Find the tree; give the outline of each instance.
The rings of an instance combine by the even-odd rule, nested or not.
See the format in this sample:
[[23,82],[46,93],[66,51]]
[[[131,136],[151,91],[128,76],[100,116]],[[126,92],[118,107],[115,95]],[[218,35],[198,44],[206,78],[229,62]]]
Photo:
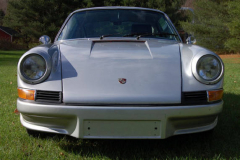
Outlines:
[[240,21],[238,18],[240,13],[239,8],[240,10],[240,2],[237,0],[232,1],[230,0],[196,0],[194,4],[194,19],[195,23],[185,22],[181,23],[185,31],[192,33],[197,40],[197,44],[201,45],[210,49],[220,52],[239,51],[240,49],[238,42],[237,44],[237,39],[239,42],[240,34]]
[[240,21],[239,17],[240,13],[240,1],[234,0],[236,1],[230,2],[228,4],[228,12],[230,20],[231,21],[227,23],[227,26],[229,30],[229,35],[227,41],[225,42],[225,46],[229,51],[234,52],[240,52],[240,43],[239,45],[240,37]]
[[0,10],[0,26],[3,25],[3,19],[5,15],[6,14],[2,11],[4,10]]
[[9,2],[6,15],[4,19],[4,25],[12,28],[19,32],[21,37],[23,38],[24,43],[29,44],[32,40],[37,39],[42,35],[45,34],[50,36],[52,40],[53,40],[57,33],[59,29],[70,12],[76,9],[90,6],[89,2],[85,0],[86,2],[75,0],[70,1],[68,0],[13,0],[9,0]]
[[68,14],[77,9],[88,7],[109,6],[118,6],[122,5],[127,6],[134,6],[154,8],[159,9],[166,12],[177,26],[179,18],[181,18],[179,9],[185,0],[177,0],[179,1],[171,0],[33,0],[9,0],[9,2],[6,15],[4,19],[4,25],[12,28],[18,31],[24,42],[28,47],[29,42],[38,39],[42,35],[48,35],[53,40]]

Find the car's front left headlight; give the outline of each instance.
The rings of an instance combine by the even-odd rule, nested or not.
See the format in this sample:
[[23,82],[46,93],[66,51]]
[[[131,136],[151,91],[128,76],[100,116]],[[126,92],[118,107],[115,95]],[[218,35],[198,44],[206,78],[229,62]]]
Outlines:
[[50,64],[51,62],[49,56],[38,54],[33,53],[27,55],[21,59],[20,58],[20,63],[18,67],[18,71],[20,76],[22,80],[28,83],[33,84],[39,83],[43,81],[49,76],[51,64]]
[[194,57],[192,66],[192,70],[194,75],[196,79],[202,83],[207,84],[214,84],[220,81],[223,75],[223,64],[220,58],[216,56],[211,54],[207,54],[207,55],[198,56]]

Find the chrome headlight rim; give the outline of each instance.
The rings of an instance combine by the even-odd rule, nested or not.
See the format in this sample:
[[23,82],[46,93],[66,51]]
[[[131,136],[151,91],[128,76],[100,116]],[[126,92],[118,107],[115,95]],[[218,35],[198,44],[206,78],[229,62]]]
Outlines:
[[[30,53],[25,55],[19,60],[18,69],[18,73],[20,78],[25,82],[29,84],[37,84],[42,82],[48,78],[48,76],[49,76],[51,72],[51,68],[52,64],[50,55],[42,53]],[[46,66],[46,69],[43,75],[44,76],[42,76],[38,79],[31,79],[25,76],[22,70],[22,66],[25,60],[31,56],[38,56],[42,57],[45,62]]]
[[[205,84],[209,85],[218,83],[218,82],[223,79],[222,78],[224,73],[224,65],[220,57],[214,54],[207,54],[202,53],[198,54],[193,58],[192,63],[192,72],[195,78],[200,82],[204,84]],[[197,65],[200,59],[206,57],[210,56],[208,57],[214,57],[219,62],[221,66],[220,65],[221,70],[218,76],[214,79],[208,80],[204,79],[198,74]]]

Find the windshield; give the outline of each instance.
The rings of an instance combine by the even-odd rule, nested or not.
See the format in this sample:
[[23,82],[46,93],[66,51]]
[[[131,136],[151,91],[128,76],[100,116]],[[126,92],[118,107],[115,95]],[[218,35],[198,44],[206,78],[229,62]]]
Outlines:
[[83,11],[73,14],[64,27],[57,40],[73,39],[78,38],[88,38],[99,37],[101,38],[109,36],[114,37],[132,37],[142,35],[145,37],[157,38],[161,38],[175,40],[179,40],[179,38],[175,32],[171,25],[162,13],[153,11],[142,10],[122,9],[110,10],[112,9],[106,9],[102,10],[95,10]]

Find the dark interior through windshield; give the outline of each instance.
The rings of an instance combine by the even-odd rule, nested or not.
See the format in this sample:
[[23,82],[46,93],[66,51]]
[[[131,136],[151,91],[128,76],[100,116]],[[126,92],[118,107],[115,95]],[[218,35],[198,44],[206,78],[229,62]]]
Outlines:
[[[143,10],[132,10],[120,9],[116,10],[108,9],[103,10],[93,10],[77,12],[71,16],[58,38],[58,40],[70,39],[81,38],[88,38],[99,37],[105,35],[115,37],[131,36],[135,36],[147,34],[147,37],[162,38],[172,39],[176,40],[175,32],[170,24],[162,13],[158,12]],[[164,34],[159,35],[163,32]]]

